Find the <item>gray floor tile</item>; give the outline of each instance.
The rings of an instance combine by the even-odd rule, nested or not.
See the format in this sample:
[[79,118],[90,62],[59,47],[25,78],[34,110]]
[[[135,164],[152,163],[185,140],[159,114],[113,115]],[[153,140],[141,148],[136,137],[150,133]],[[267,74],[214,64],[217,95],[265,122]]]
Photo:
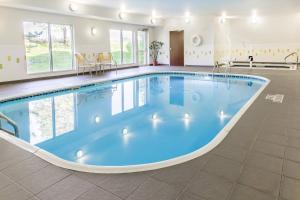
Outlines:
[[271,134],[263,134],[263,133],[259,135],[259,140],[261,140],[271,143],[282,145],[287,145],[288,137],[283,135]]
[[110,193],[105,191],[102,189],[98,187],[95,187],[86,192],[76,199],[77,200],[121,200],[120,198]]
[[0,158],[0,170],[1,170],[7,167],[18,163],[28,158],[32,157],[32,154],[9,143],[1,139],[0,142],[0,153],[1,151]]
[[266,121],[264,121],[263,125],[260,131],[260,135],[265,135],[270,134],[281,135],[285,136],[286,134],[286,125],[284,120],[280,119],[274,119],[269,117]]
[[73,200],[75,199],[93,187],[95,187],[93,185],[73,175],[70,176],[53,185],[47,189],[38,194],[37,197],[41,199],[42,200]]
[[196,167],[195,167],[189,162],[170,167],[157,170],[155,170],[155,174],[152,175],[153,178],[167,183],[174,186],[179,189],[183,189],[190,181],[190,180],[201,170]]
[[242,127],[244,128],[236,129],[232,129],[227,137],[225,138],[224,143],[228,145],[232,145],[246,149],[249,149],[255,140],[256,134],[251,131],[253,130],[246,128]]
[[1,172],[8,176],[14,180],[19,180],[49,165],[49,163],[35,156],[34,156],[19,163],[13,166],[6,168]]
[[0,199],[3,200],[26,200],[33,196],[33,194],[31,194],[26,191],[22,188],[17,185],[12,183],[6,187],[2,188],[0,191]]
[[253,147],[253,150],[267,154],[274,156],[281,157],[281,159],[284,155],[284,153],[285,147],[280,145],[274,144],[268,142],[260,141],[256,141],[256,142]]
[[180,195],[178,199],[175,200],[207,200],[195,194],[188,192],[184,192],[184,193]]
[[261,191],[269,193],[271,195],[277,196],[279,192],[279,191],[281,176],[277,174],[264,170],[258,168],[250,167],[245,167],[239,180],[240,183],[257,189]]
[[299,200],[300,198],[300,189],[299,191],[300,186],[300,182],[294,179],[289,178],[285,177],[284,176],[281,188],[280,196],[285,199],[288,200]]
[[1,189],[11,184],[12,182],[7,176],[1,173],[0,174],[0,189]]
[[296,129],[288,128],[286,132],[286,135],[290,137],[295,137],[300,138],[300,130],[298,129]]
[[158,200],[156,199],[163,200],[173,200],[177,198],[180,192],[180,191],[169,185],[163,182],[161,182],[151,178],[148,178],[146,182],[144,183],[136,190],[129,196],[127,200]]
[[300,148],[300,138],[294,137],[289,137],[288,140],[288,145],[289,147]]
[[246,156],[247,152],[246,150],[237,146],[227,145],[226,145],[222,143],[211,152],[217,155],[223,156],[223,157],[231,159],[239,162],[243,162]]
[[47,188],[57,182],[61,180],[70,174],[71,173],[67,170],[57,167],[53,165],[49,165],[44,168],[30,175],[23,178],[24,179],[19,180],[20,185],[21,184],[27,189],[33,193],[36,194]]
[[257,152],[251,152],[247,157],[246,161],[246,165],[252,166],[267,170],[275,173],[280,174],[282,173],[283,159],[283,158],[276,157],[268,155],[263,153]]
[[122,198],[126,198],[143,183],[147,180],[148,176],[148,174],[144,173],[132,173],[128,174],[110,175],[100,174],[80,173],[76,173],[76,176],[78,176],[105,189],[106,190],[111,192]]
[[300,149],[292,148],[286,148],[285,157],[287,159],[293,161],[300,162]]
[[187,189],[187,191],[202,197],[213,200],[225,200],[229,193],[233,185],[233,183],[225,179],[205,172],[201,172],[189,185]]
[[241,172],[242,167],[241,163],[228,159],[218,156],[211,156],[208,161],[204,169],[206,172],[214,174],[225,178],[231,181],[236,181],[238,178]]
[[40,199],[34,196],[28,199],[29,200],[40,200]]
[[274,196],[272,196],[263,192],[256,190],[247,186],[242,185],[238,184],[235,188],[230,199],[231,200],[276,200],[278,199]]
[[295,162],[287,160],[284,163],[284,165],[283,172],[285,176],[293,178],[298,179],[300,180],[300,163]]

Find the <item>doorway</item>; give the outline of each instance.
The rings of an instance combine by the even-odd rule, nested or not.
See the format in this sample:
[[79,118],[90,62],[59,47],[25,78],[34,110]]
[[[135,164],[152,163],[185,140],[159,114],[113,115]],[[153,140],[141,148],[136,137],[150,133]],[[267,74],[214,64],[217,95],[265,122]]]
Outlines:
[[173,66],[184,66],[184,31],[170,31],[170,65]]

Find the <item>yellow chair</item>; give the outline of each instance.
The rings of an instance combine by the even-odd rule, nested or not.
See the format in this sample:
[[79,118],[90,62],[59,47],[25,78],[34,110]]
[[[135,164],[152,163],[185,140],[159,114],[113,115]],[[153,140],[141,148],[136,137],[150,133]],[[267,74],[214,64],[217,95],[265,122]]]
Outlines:
[[113,58],[112,53],[108,52],[102,52],[104,53],[99,53],[97,59],[97,66],[99,66],[101,71],[104,72],[105,68],[105,66],[109,66],[111,71],[112,67],[113,66],[114,66],[116,70],[116,74],[118,69],[117,63]]
[[83,76],[87,67],[89,70],[90,75],[92,75],[92,73],[93,67],[96,71],[96,64],[94,63],[89,62],[81,53],[75,53],[76,62],[77,66],[77,76],[78,76],[80,72],[80,68],[83,68]]

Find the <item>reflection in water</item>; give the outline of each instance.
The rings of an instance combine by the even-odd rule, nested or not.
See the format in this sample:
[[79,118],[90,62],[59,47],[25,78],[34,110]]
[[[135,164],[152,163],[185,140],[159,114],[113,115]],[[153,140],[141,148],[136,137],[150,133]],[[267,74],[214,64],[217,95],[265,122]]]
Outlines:
[[124,111],[126,111],[132,109],[134,106],[134,88],[133,88],[134,86],[133,81],[128,81],[124,83],[124,90],[123,94],[124,98]]
[[54,98],[55,106],[55,110],[54,108],[55,114],[55,130],[56,136],[69,132],[74,130],[75,122],[75,114],[74,99],[74,95],[72,94],[68,94],[66,95],[58,96]]
[[147,79],[141,79],[139,80],[131,81],[127,81],[121,84],[117,84],[112,86],[116,88],[113,92],[111,102],[112,116],[113,116],[120,113],[131,110],[136,107],[141,107],[147,104]]
[[58,136],[74,130],[75,126],[75,119],[74,94],[66,94],[68,95],[63,95],[40,100],[33,101],[29,102],[29,119],[30,141],[31,144],[37,144],[52,138],[54,137],[54,135]]
[[118,85],[113,85],[113,87],[117,88],[114,91],[112,95],[112,102],[111,100],[112,104],[111,103],[112,110],[112,115],[114,115],[118,114],[122,112],[122,88],[123,88],[122,84],[116,84]]
[[164,87],[163,83],[163,79],[160,77],[151,77],[150,80],[150,87],[151,95],[155,95],[160,94],[164,92],[163,85]]
[[184,77],[171,76],[170,79],[170,104],[181,106],[184,106]]
[[147,79],[139,79],[138,82],[138,94],[139,92],[138,100],[139,98],[138,103],[139,101],[138,106],[140,107],[145,105],[146,104],[146,100],[147,96],[146,95],[147,83]]
[[48,98],[46,99],[45,99],[29,102],[29,117],[30,143],[32,144],[36,144],[49,139],[53,137],[52,108],[52,98]]

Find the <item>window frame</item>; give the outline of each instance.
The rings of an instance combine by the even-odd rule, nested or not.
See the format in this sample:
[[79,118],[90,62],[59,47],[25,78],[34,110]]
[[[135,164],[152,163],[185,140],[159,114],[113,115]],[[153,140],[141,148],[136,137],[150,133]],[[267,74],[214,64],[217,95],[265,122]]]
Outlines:
[[[22,22],[23,26],[23,41],[25,53],[26,63],[26,74],[29,75],[43,74],[56,73],[60,72],[73,71],[75,70],[74,63],[75,46],[74,37],[74,26],[73,24],[61,23],[56,23],[37,21],[33,21],[27,20],[29,21],[24,21]],[[26,53],[25,36],[24,27],[24,23],[34,23],[47,24],[48,34],[49,55],[49,71],[44,72],[40,72],[30,73],[28,70],[28,61]],[[52,43],[51,30],[51,25],[57,25],[70,26],[71,38],[71,49],[72,47],[71,54],[71,59],[72,57],[70,69],[64,70],[54,70],[53,61]]]
[[[109,31],[109,36],[110,48],[110,52],[112,52],[111,45],[111,39],[110,41],[111,35],[110,37],[111,30],[119,31],[120,33],[120,43],[121,59],[121,63],[118,64],[121,65],[131,65],[138,64],[137,57],[137,48],[138,50],[137,43],[137,31],[135,30],[125,29],[111,28],[107,31]],[[132,62],[130,63],[124,63],[124,47],[123,49],[124,44],[123,33],[125,31],[131,32],[132,40]],[[147,43],[146,46],[148,46]]]
[[[149,31],[147,30],[137,30],[136,33],[136,63],[139,65],[143,65],[143,66],[148,64],[148,63],[149,57],[148,59],[149,53],[148,55],[149,51],[149,48],[148,50],[149,44]],[[142,64],[140,63],[139,56],[139,42],[138,38],[139,36],[139,32],[144,32],[145,36],[144,41],[145,44],[144,53],[145,58],[144,59],[145,62]]]

